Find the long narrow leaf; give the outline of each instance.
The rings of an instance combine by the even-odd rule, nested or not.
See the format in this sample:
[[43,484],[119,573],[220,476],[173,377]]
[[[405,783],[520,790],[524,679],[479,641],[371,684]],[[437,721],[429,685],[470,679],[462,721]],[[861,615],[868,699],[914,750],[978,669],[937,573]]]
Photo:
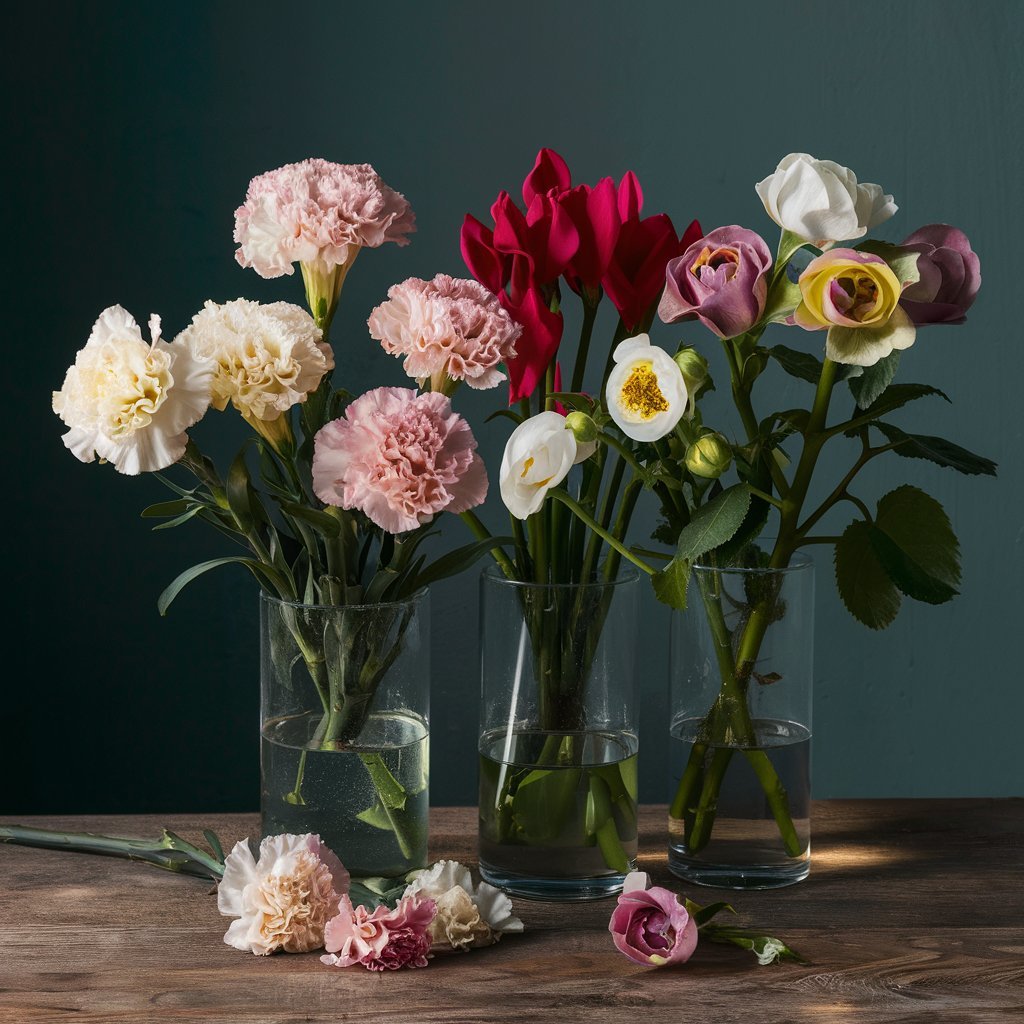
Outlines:
[[195,565],[181,573],[160,595],[157,602],[159,613],[163,616],[179,593],[191,582],[199,576],[219,566],[235,563],[243,565],[251,571],[261,583],[265,580],[270,581],[273,587],[283,598],[287,593],[287,585],[285,580],[276,569],[245,556],[224,556]]
[[416,589],[425,586],[463,571],[492,550],[514,543],[514,538],[508,537],[485,538],[471,543],[447,553],[421,572],[416,581]]

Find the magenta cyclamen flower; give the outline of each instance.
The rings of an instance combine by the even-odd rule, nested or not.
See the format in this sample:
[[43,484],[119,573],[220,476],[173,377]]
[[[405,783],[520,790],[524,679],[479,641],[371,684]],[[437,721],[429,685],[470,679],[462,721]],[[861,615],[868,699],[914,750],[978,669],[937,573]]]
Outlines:
[[486,471],[470,427],[462,417],[452,411],[449,399],[441,393],[418,394],[412,389],[381,387],[363,395],[349,405],[343,417],[325,425],[316,435],[312,468],[314,491],[325,504],[360,510],[387,533],[398,534],[415,529],[443,511],[460,513],[483,503],[487,492]]
[[450,380],[464,380],[473,389],[485,389],[497,386],[506,377],[496,367],[516,357],[515,343],[522,331],[490,291],[475,281],[438,274],[430,282],[413,277],[388,289],[388,300],[375,308],[368,320],[370,333],[390,355],[404,356],[403,368],[409,376],[418,380],[430,379],[432,391],[443,390]]
[[919,253],[917,268],[920,278],[903,292],[900,303],[916,326],[944,323],[955,324],[963,322],[979,291],[981,282],[980,261],[967,236],[957,228],[943,224],[931,224],[920,228],[903,241],[902,247]]
[[658,314],[665,323],[697,319],[721,338],[734,338],[749,330],[760,318],[765,308],[769,274],[773,265],[772,253],[764,240],[753,231],[734,225],[719,228],[692,243],[681,256],[669,262],[666,268],[666,286],[659,305]]
[[623,892],[618,898],[617,905],[611,916],[609,927],[615,946],[632,961],[647,966],[663,966],[687,961],[695,950],[698,939],[697,925],[673,892],[664,888],[655,887],[647,890],[638,888]]
[[349,896],[343,896],[338,908],[338,914],[327,923],[324,935],[325,954],[320,961],[329,966],[347,967],[359,964],[370,970],[394,970],[403,967],[426,967],[431,943],[429,930],[436,913],[436,905],[433,900],[409,896],[403,897],[394,910],[382,906],[369,913],[364,906],[353,907]]
[[320,159],[308,159],[261,174],[251,180],[244,204],[236,210],[234,240],[240,245],[235,257],[241,266],[254,268],[261,277],[270,278],[293,273],[293,262],[319,266],[322,271],[349,264],[362,247],[376,247],[386,242],[407,245],[406,235],[415,230],[413,212],[405,197],[388,187],[369,164],[343,165]]

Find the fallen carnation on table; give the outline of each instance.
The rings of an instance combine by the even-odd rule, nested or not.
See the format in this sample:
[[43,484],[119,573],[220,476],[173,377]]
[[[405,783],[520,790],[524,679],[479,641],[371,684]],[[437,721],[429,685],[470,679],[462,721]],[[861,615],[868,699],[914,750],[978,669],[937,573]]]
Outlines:
[[644,966],[661,967],[685,963],[693,954],[701,937],[713,942],[735,945],[754,952],[760,966],[790,960],[802,964],[808,962],[778,938],[759,933],[756,929],[748,929],[710,923],[721,912],[736,913],[728,903],[720,902],[703,906],[685,898],[681,901],[670,889],[650,886],[650,877],[644,872],[631,872],[626,878],[609,923],[609,930],[616,948],[632,961]]

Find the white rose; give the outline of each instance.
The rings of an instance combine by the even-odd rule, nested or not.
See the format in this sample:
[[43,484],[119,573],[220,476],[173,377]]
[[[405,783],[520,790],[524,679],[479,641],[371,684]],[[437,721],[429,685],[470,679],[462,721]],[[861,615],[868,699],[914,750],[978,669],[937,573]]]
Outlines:
[[824,248],[839,240],[850,240],[862,237],[872,228],[891,217],[898,209],[891,195],[883,194],[881,187],[874,183],[859,184],[853,171],[832,161],[818,160],[808,154],[794,153],[782,158],[774,173],[757,183],[755,188],[768,214],[779,226],[819,248]]
[[513,516],[525,520],[540,509],[549,490],[563,481],[574,464],[582,461],[594,452],[595,443],[579,444],[566,423],[566,418],[556,411],[544,411],[526,420],[515,429],[507,442],[500,471],[500,492],[504,503]]
[[177,339],[197,357],[212,361],[215,371],[212,388],[214,406],[222,411],[230,401],[250,423],[274,420],[317,388],[324,375],[334,368],[333,354],[311,316],[298,306],[285,302],[263,304],[243,298],[222,304],[208,301]]
[[130,475],[164,469],[180,459],[188,443],[186,429],[201,419],[210,404],[212,367],[181,345],[160,339],[160,317],[152,315],[149,322],[152,344],[146,342],[135,319],[119,305],[106,308],[96,322],[85,347],[77,355],[74,365],[68,369],[62,389],[53,393],[52,408],[70,429],[61,439],[67,448],[82,462],[92,462],[96,456],[112,463],[119,472]]
[[686,411],[688,403],[687,389],[682,372],[674,359],[659,347],[651,345],[649,335],[643,334],[622,341],[612,354],[615,366],[608,378],[605,395],[607,408],[614,421],[627,436],[636,441],[656,441],[671,432]]

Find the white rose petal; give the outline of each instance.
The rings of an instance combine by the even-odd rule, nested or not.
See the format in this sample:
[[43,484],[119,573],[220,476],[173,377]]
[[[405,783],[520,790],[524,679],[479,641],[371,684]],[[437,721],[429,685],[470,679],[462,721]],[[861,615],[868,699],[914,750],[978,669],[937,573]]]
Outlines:
[[636,441],[655,441],[670,433],[685,413],[688,405],[688,395],[682,372],[670,355],[659,347],[651,345],[648,335],[644,334],[622,341],[613,352],[615,366],[608,378],[605,395],[608,411],[624,434]]
[[541,508],[549,490],[562,482],[578,459],[579,451],[575,436],[566,426],[565,417],[554,411],[544,411],[526,420],[515,429],[507,442],[500,471],[500,492],[504,503],[512,515],[524,520]]
[[755,188],[768,214],[779,226],[819,248],[825,248],[837,241],[861,238],[872,228],[892,216],[897,209],[892,196],[884,194],[880,186],[872,183],[859,184],[853,171],[832,161],[816,159],[808,154],[792,152],[781,160],[774,173],[757,183]]
[[70,429],[63,437],[63,443],[82,462],[92,462],[97,455],[126,475],[162,470],[180,459],[188,443],[186,429],[201,419],[210,404],[212,367],[178,342],[168,344],[160,338],[160,317],[150,317],[151,344],[146,342],[136,321],[120,306],[111,306],[98,317],[87,343],[67,372],[62,389],[53,393],[53,409]]

